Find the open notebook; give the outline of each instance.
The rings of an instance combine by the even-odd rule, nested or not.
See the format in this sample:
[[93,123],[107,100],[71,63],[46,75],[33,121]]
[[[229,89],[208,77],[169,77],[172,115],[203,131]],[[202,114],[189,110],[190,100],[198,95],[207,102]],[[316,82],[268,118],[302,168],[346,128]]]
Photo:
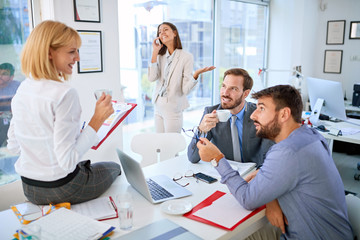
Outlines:
[[32,234],[31,229],[31,225],[36,225],[40,226],[41,230],[41,239],[44,240],[83,239],[99,239],[112,233],[115,228],[108,224],[101,222],[95,220],[65,208],[61,208],[56,210],[45,216],[22,227],[22,231],[28,231],[27,234]]

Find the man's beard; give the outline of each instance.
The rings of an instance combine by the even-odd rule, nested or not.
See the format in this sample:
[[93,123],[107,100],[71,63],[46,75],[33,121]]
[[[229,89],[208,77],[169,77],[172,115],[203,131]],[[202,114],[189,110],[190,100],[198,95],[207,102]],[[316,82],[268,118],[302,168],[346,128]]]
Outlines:
[[[225,103],[221,102],[221,107],[224,109],[233,109],[239,106],[239,104],[240,106],[243,100],[243,98],[244,92],[238,99],[237,98],[233,104],[229,103]],[[232,100],[232,99],[223,95],[222,94],[221,98],[227,98]]]
[[256,123],[260,124],[260,129],[256,132],[256,136],[262,138],[264,138],[274,140],[279,134],[281,130],[278,120],[278,113],[277,113],[271,122],[270,121],[267,125],[263,125],[258,122],[259,121],[253,121]]

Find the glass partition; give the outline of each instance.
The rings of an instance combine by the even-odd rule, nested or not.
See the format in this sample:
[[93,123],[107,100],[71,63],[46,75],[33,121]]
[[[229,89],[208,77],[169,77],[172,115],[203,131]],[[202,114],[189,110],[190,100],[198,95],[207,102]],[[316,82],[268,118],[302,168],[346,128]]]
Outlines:
[[21,73],[20,60],[20,54],[23,46],[30,32],[28,0],[15,0],[13,1],[0,1],[0,53],[1,51],[0,58],[0,185],[11,182],[19,178],[14,169],[14,164],[18,157],[8,152],[7,147],[7,133],[12,116],[11,111],[11,100],[15,93],[17,88],[22,80],[25,78]]

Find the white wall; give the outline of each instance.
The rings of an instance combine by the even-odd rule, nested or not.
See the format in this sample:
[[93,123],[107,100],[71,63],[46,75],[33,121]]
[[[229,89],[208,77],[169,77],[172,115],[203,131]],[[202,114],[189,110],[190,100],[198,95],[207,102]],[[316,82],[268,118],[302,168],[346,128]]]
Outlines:
[[[297,65],[301,65],[303,74],[305,78],[309,76],[342,82],[344,91],[346,91],[346,96],[349,100],[352,98],[353,84],[360,81],[360,62],[350,61],[350,56],[356,55],[360,55],[360,40],[350,40],[349,35],[350,21],[359,21],[360,1],[356,0],[323,0],[327,7],[325,11],[320,10],[320,1],[316,0],[271,0],[270,9],[269,51],[268,62],[268,69],[292,69]],[[327,20],[346,20],[344,45],[326,45]],[[342,69],[340,74],[335,74],[323,73],[324,57],[324,52],[328,49],[336,49],[343,50]],[[283,72],[269,72],[268,77],[268,81],[269,85],[288,82],[291,74]],[[302,93],[307,98],[307,90],[305,82],[302,83]]]
[[[317,77],[342,82],[343,90],[346,91],[346,96],[348,99],[352,99],[353,87],[354,83],[360,83],[360,61],[350,61],[350,57],[355,55],[360,56],[360,40],[349,39],[350,23],[352,21],[360,21],[360,0],[325,0],[327,7],[325,11],[321,11],[317,7],[319,16],[318,21],[318,25],[322,27],[318,31],[315,56],[314,61],[314,76]],[[344,45],[326,45],[327,20],[346,20],[345,29]],[[325,50],[333,50],[343,50],[342,67],[341,74],[335,74],[323,73],[324,55]]]
[[[70,84],[75,87],[78,91],[82,108],[82,119],[88,122],[93,114],[95,106],[95,98],[93,93],[95,89],[106,88],[113,90],[113,99],[120,99],[120,81],[119,58],[119,44],[118,21],[118,0],[100,0],[100,7],[101,23],[75,22],[74,17],[73,0],[54,0],[54,16],[55,20],[63,22],[77,30],[97,30],[102,31],[103,72],[95,73],[87,73],[77,74],[77,66],[74,70]],[[96,150],[89,150],[86,154],[83,159],[90,159],[94,161],[111,160],[118,161],[115,149],[117,147],[122,148],[122,132],[121,128],[117,128],[105,142]]]

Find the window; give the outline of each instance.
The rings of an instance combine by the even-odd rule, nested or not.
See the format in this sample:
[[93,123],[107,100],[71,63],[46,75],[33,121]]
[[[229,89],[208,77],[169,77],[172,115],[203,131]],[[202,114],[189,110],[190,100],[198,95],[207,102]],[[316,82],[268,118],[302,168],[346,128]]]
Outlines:
[[217,67],[214,71],[200,75],[199,83],[196,87],[188,96],[190,107],[184,113],[184,128],[191,128],[198,125],[205,106],[219,103],[219,90],[225,70],[235,67],[247,69],[254,80],[254,90],[264,89],[261,79],[257,74],[259,68],[265,67],[268,14],[268,2],[258,1],[206,0],[182,0],[180,5],[178,0],[156,1],[138,0],[119,3],[120,62],[120,71],[123,93],[125,101],[138,103],[137,112],[127,119],[126,124],[123,129],[124,149],[128,149],[132,138],[137,132],[154,132],[153,107],[151,101],[154,84],[147,80],[148,65],[152,54],[152,42],[156,35],[158,25],[165,21],[173,23],[177,26],[184,49],[193,54],[194,58],[194,70],[203,67],[213,65]]
[[20,63],[20,55],[22,47],[26,40],[30,32],[29,15],[28,0],[16,0],[14,1],[3,1],[0,5],[0,53],[1,51],[0,60],[0,185],[11,182],[19,178],[14,169],[14,164],[18,157],[18,156],[10,154],[7,150],[7,133],[12,116],[11,112],[10,103],[20,83],[25,77],[21,74]]

